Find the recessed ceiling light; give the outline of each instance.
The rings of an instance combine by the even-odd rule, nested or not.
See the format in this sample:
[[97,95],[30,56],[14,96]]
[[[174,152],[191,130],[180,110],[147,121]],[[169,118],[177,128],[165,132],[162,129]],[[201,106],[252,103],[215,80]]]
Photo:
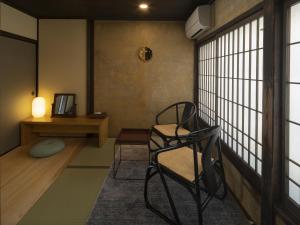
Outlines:
[[139,8],[143,10],[147,10],[149,8],[148,4],[143,3],[139,5]]

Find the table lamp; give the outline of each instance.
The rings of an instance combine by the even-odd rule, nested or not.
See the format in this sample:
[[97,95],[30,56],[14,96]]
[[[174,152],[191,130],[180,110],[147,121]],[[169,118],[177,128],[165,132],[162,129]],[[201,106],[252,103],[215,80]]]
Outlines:
[[46,102],[44,98],[42,97],[37,97],[33,99],[32,104],[32,116],[35,118],[40,118],[44,116],[46,111]]

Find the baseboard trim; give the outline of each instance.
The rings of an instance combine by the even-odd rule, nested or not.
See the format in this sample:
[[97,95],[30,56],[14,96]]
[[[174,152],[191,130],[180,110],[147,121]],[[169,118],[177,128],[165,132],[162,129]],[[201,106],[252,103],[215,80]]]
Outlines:
[[242,210],[246,216],[248,221],[249,221],[250,225],[257,225],[253,220],[247,211],[240,202],[240,201],[229,186],[227,184],[228,190],[238,204],[239,206]]

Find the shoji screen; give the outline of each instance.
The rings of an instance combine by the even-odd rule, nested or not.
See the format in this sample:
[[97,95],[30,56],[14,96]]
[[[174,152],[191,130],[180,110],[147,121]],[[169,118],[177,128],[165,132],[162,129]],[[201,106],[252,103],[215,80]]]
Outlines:
[[202,46],[199,50],[199,84],[199,115],[207,124],[211,125],[215,125],[215,104],[216,92],[215,88],[216,82],[216,41],[212,41]]
[[286,125],[286,172],[287,193],[289,197],[294,203],[300,207],[300,72],[299,74],[300,68],[300,1],[298,4],[292,5],[289,11],[289,33],[288,31],[289,36],[287,39],[287,60],[288,58],[287,66],[287,79],[286,83],[287,93],[287,102]]
[[263,16],[257,15],[242,22],[229,29],[229,30],[218,35],[209,42],[204,44],[199,47],[199,88],[198,92],[199,96],[199,117],[209,125],[219,124],[222,127],[221,138],[230,148],[236,154],[253,170],[259,175],[261,175],[262,165],[262,114],[263,86],[263,27],[264,23]]
[[263,17],[259,17],[248,22],[223,35],[218,38],[218,123],[222,128],[221,137],[225,143],[249,165],[254,170],[261,175],[262,149],[262,113],[263,69]]
[[20,140],[19,129],[19,121],[31,115],[31,109],[32,93],[35,89],[36,63],[36,46],[33,44],[0,36],[0,154],[2,154],[18,145]]

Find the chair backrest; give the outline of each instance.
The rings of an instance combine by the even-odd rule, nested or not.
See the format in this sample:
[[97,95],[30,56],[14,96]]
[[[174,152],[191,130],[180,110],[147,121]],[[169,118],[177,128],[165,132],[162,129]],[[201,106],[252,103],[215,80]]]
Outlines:
[[218,191],[220,184],[220,175],[217,170],[212,159],[213,157],[212,152],[213,154],[213,147],[216,145],[218,149],[218,157],[221,157],[221,151],[219,141],[219,136],[221,129],[219,126],[215,126],[195,131],[190,134],[188,140],[193,146],[194,150],[194,164],[196,168],[195,171],[195,180],[199,179],[198,178],[198,163],[196,151],[196,144],[203,146],[201,163],[202,161],[202,171],[203,181],[209,195],[214,195]]
[[178,125],[177,130],[180,126],[191,131],[195,130],[195,127],[196,129],[198,123],[197,118],[197,108],[195,104],[191,102],[183,101],[185,102],[179,102],[171,105],[164,109],[156,115],[156,124],[160,124],[160,117],[168,111],[171,112],[175,112],[174,114],[172,113],[172,115],[174,115],[176,119],[176,124]]
[[193,128],[195,122],[194,120],[196,117],[196,105],[193,103],[189,102],[185,102],[184,105],[184,109],[182,115],[181,122],[183,122],[183,128],[190,130],[194,130],[194,126]]

